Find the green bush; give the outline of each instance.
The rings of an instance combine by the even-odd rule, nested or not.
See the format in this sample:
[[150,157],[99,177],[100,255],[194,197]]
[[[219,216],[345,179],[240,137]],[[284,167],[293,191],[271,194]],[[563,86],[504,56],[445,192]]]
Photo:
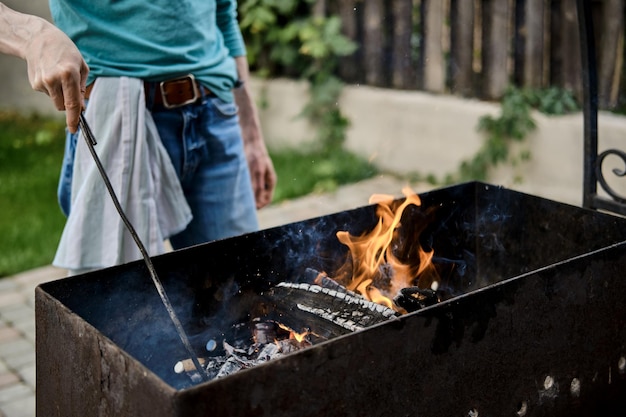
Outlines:
[[336,16],[325,17],[312,15],[311,7],[315,0],[246,0],[239,3],[240,24],[247,46],[250,65],[258,75],[269,77],[287,76],[307,80],[310,86],[310,100],[302,112],[302,116],[307,117],[317,129],[317,143],[321,147],[334,152],[342,147],[349,121],[342,113],[337,102],[344,84],[335,74],[339,58],[353,53],[357,46],[341,33],[341,20]]

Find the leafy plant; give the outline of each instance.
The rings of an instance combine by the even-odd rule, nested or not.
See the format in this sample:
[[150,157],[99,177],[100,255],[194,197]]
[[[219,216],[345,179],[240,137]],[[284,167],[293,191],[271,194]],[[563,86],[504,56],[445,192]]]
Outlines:
[[490,168],[502,163],[508,162],[514,165],[522,161],[528,160],[531,156],[529,150],[522,150],[511,156],[511,147],[514,142],[523,142],[526,138],[536,127],[535,123],[532,117],[532,110],[535,109],[545,114],[556,115],[564,114],[577,110],[579,107],[571,92],[555,87],[541,90],[535,89],[520,89],[511,85],[504,93],[501,103],[501,113],[497,118],[489,115],[481,117],[477,128],[487,136],[484,143],[472,159],[462,162],[457,173],[447,176],[444,182],[448,183],[471,180],[486,180]]
[[310,87],[310,100],[301,113],[318,126],[317,141],[321,148],[331,152],[341,147],[345,139],[345,131],[349,124],[348,120],[341,112],[337,103],[344,84],[335,75],[339,57],[351,54],[355,51],[357,45],[341,34],[341,20],[335,16],[316,16],[311,13],[311,6],[315,0],[296,1],[292,0],[246,0],[241,2],[239,10],[241,17],[240,25],[248,47],[248,58],[251,65],[259,75],[266,76],[288,75],[307,80]]
[[524,94],[530,105],[532,107],[545,114],[552,115],[560,115],[570,113],[579,110],[579,106],[571,91],[556,87],[552,87],[545,89],[531,89],[523,90]]

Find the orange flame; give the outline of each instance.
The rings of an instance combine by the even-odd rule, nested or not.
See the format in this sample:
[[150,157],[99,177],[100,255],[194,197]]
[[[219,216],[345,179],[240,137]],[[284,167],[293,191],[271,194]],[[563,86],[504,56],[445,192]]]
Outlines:
[[312,335],[314,333],[305,330],[305,331],[301,333],[297,332],[296,331],[281,323],[278,323],[278,326],[284,330],[288,331],[289,333],[289,339],[295,339],[298,343],[302,343],[308,335]]
[[[398,310],[391,299],[403,288],[416,285],[421,275],[427,271],[435,272],[431,261],[434,253],[432,250],[426,251],[419,245],[411,258],[417,260],[411,263],[406,263],[399,259],[395,253],[402,249],[402,243],[398,242],[398,232],[402,228],[401,219],[406,208],[411,205],[421,206],[421,199],[410,188],[406,187],[402,190],[406,198],[399,206],[392,196],[384,195],[373,195],[370,199],[370,203],[378,203],[377,210],[378,222],[372,231],[357,237],[351,235],[345,231],[338,232],[337,237],[339,241],[348,247],[351,259],[341,268],[337,279],[344,283],[348,289],[359,293],[370,301],[376,302]],[[429,286],[439,278],[433,278],[433,274],[428,274],[431,282],[420,282]],[[345,284],[345,276],[351,276],[349,282]],[[416,241],[420,236],[411,236],[412,241]]]

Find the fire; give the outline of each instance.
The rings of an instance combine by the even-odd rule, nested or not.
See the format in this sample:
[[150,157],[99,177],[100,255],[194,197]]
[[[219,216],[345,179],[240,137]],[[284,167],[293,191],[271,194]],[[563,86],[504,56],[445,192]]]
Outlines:
[[296,331],[281,323],[278,323],[278,326],[282,329],[288,332],[289,332],[289,339],[293,339],[297,341],[298,343],[302,343],[308,335],[313,335],[313,333],[309,331],[304,330],[306,331],[300,333]]
[[[405,209],[410,206],[421,206],[421,199],[408,187],[402,190],[406,198],[399,206],[390,195],[373,195],[370,199],[370,204],[377,203],[378,223],[373,230],[360,236],[353,236],[345,231],[337,232],[338,240],[349,248],[350,260],[340,269],[338,278],[348,289],[359,293],[367,299],[398,310],[391,299],[403,288],[419,285],[429,287],[436,284],[438,280],[432,261],[434,250],[424,250],[418,242],[419,235],[411,236],[411,242],[402,242],[399,233],[402,228],[401,220]],[[399,253],[403,253],[400,260]]]

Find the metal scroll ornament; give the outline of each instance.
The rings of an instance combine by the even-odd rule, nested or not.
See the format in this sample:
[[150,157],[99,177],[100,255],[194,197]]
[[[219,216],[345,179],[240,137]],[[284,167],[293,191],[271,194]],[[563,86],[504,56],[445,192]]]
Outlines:
[[[607,182],[603,174],[602,167],[605,158],[610,155],[617,155],[624,163],[625,168],[626,166],[626,152],[615,149],[609,149],[599,154],[596,164],[596,177],[603,190],[614,199],[619,202],[626,204],[626,198],[614,190]],[[611,171],[617,176],[622,177],[626,176],[626,169],[622,169],[615,168]]]

